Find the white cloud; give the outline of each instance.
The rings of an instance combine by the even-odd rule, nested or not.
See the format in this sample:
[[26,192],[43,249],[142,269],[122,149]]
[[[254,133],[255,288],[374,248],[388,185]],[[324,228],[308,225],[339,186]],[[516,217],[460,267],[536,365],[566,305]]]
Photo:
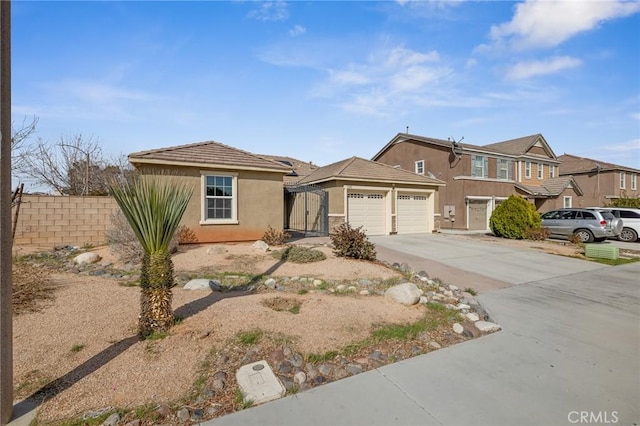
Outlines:
[[640,150],[640,139],[636,139],[615,145],[605,146],[601,149],[607,150],[605,151],[620,152],[636,151]]
[[631,113],[631,118],[635,119],[636,120],[640,121],[640,113],[635,112],[637,113]]
[[254,19],[262,21],[279,21],[286,20],[289,16],[288,7],[286,2],[281,0],[275,1],[267,1],[262,3],[259,8],[253,10],[248,13],[248,17]]
[[115,101],[145,101],[152,100],[153,96],[140,91],[126,89],[115,86],[97,82],[87,81],[68,80],[55,85],[55,90],[72,96],[80,100],[95,103],[107,103]]
[[606,21],[631,15],[640,12],[640,2],[615,0],[599,1],[577,0],[528,0],[517,5],[513,19],[509,22],[491,27],[490,35],[494,43],[499,45],[505,42],[516,49],[539,48],[547,48],[556,46],[579,33],[592,30]]
[[512,80],[518,80],[525,79],[540,75],[549,75],[565,69],[574,68],[581,65],[582,61],[576,58],[565,56],[560,57],[553,57],[545,60],[531,61],[526,61],[520,62],[510,68],[507,72],[506,77]]
[[289,31],[289,35],[293,37],[295,37],[303,34],[306,33],[306,28],[300,25],[296,25],[291,29]]

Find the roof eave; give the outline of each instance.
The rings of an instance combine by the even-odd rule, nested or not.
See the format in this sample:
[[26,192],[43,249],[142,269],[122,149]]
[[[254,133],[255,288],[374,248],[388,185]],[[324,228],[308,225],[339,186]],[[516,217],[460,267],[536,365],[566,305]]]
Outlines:
[[232,164],[206,163],[176,161],[152,159],[135,158],[129,157],[129,162],[133,164],[133,165],[138,164],[163,165],[170,166],[193,167],[204,169],[244,170],[249,171],[260,171],[287,174],[291,172],[291,169],[268,168],[253,166],[248,166]]

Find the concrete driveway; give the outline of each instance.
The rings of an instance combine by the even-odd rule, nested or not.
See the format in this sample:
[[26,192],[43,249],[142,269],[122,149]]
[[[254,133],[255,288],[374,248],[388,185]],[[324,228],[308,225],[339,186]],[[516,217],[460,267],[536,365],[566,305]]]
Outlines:
[[342,425],[503,425],[640,424],[640,263],[608,268],[595,263],[530,251],[509,249],[450,236],[395,236],[371,238],[383,252],[396,257],[406,256],[443,265],[449,272],[458,267],[474,278],[480,272],[491,280],[506,280],[513,285],[480,294],[479,299],[503,331],[391,365],[212,421],[206,424],[253,425]]

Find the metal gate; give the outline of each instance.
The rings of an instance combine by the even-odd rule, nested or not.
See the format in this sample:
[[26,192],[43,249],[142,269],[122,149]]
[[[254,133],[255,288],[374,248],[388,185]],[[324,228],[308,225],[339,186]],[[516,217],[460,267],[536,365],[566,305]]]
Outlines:
[[301,233],[307,236],[327,236],[329,231],[328,222],[328,193],[324,190],[314,185],[297,185],[293,186],[285,186],[284,190],[285,200],[285,229],[292,231]]

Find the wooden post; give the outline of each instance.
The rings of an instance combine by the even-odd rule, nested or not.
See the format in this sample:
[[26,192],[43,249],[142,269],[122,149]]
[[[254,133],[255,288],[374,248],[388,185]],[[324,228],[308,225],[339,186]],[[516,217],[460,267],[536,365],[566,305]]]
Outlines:
[[0,424],[5,425],[11,420],[13,408],[13,383],[12,306],[12,232],[11,209],[11,70],[10,8],[11,4],[9,0],[0,0],[0,148]]

